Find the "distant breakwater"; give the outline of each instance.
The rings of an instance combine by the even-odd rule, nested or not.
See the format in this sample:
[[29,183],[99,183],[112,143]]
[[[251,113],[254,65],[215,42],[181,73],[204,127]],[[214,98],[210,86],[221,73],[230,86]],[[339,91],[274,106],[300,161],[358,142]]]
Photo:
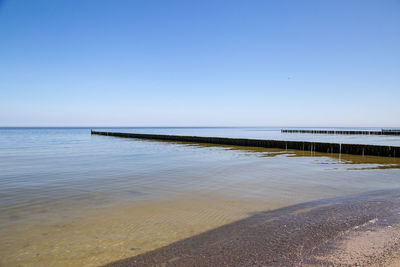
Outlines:
[[321,134],[333,134],[354,135],[400,135],[400,130],[387,129],[383,129],[380,131],[374,131],[358,130],[360,131],[354,130],[311,130],[291,129],[282,129],[281,132],[284,133],[300,133]]
[[217,137],[186,136],[172,135],[150,134],[128,133],[95,131],[91,129],[91,134],[109,136],[128,138],[149,139],[154,140],[175,141],[186,142],[203,143],[240,146],[257,147],[288,149],[292,149],[315,152],[336,153],[342,154],[340,153],[360,155],[384,156],[389,157],[400,157],[400,147],[392,146],[369,145],[357,144],[349,144],[327,143],[318,142],[298,141],[271,140],[251,139]]

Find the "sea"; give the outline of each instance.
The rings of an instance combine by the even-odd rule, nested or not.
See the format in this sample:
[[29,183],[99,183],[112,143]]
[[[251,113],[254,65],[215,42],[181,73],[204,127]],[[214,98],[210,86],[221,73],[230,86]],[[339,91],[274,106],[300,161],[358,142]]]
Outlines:
[[[364,144],[400,146],[400,136],[303,134],[281,133],[281,127],[139,127],[111,128],[107,127],[57,128],[0,128],[0,266],[97,266],[146,252],[247,217],[258,212],[271,210],[308,201],[345,196],[380,190],[400,188],[400,158],[321,153],[309,151],[286,150],[121,138],[108,136],[91,135],[90,129],[108,131],[203,136],[209,136]],[[381,130],[377,128],[333,128],[337,130]]]

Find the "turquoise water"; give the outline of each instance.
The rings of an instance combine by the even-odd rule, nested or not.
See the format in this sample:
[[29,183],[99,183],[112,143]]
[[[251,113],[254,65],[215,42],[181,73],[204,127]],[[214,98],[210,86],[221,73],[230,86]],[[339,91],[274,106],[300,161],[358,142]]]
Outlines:
[[[253,212],[275,208],[311,200],[400,187],[400,160],[391,158],[327,154],[304,151],[284,151],[277,149],[268,149],[150,141],[91,135],[89,128],[0,128],[0,236],[2,243],[0,250],[0,266],[41,266],[45,265],[70,266],[94,266],[147,251],[247,216]],[[150,133],[277,139],[286,137],[278,128],[100,128],[104,130]],[[306,136],[328,140],[354,140],[384,144],[397,144],[399,137],[361,136],[324,136]],[[288,135],[287,137],[297,139],[304,135]]]

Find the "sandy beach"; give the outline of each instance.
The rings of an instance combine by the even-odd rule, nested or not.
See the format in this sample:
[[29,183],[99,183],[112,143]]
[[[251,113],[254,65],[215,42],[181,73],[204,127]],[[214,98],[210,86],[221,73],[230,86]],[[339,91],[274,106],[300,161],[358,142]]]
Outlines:
[[242,1],[220,0],[88,1],[0,0],[0,267],[44,267],[197,266],[201,267],[306,266],[400,266],[400,0],[386,1]]
[[327,199],[300,204],[262,213],[257,213],[250,217],[152,251],[130,258],[111,263],[105,266],[255,266],[400,266],[400,191],[382,191],[348,197]]

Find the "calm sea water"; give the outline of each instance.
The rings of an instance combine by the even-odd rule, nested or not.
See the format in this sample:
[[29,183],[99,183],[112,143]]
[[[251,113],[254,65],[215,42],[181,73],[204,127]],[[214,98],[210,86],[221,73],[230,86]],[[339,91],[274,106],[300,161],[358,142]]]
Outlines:
[[[245,217],[257,212],[311,200],[378,190],[400,187],[400,160],[393,158],[312,153],[307,151],[284,151],[277,149],[268,149],[150,141],[91,135],[89,128],[0,128],[0,266],[41,266],[45,265],[64,266],[95,266],[147,251]],[[316,140],[320,141],[400,145],[400,137],[386,136],[344,136],[281,134],[279,128],[101,128],[105,130],[152,133],[296,140]]]

